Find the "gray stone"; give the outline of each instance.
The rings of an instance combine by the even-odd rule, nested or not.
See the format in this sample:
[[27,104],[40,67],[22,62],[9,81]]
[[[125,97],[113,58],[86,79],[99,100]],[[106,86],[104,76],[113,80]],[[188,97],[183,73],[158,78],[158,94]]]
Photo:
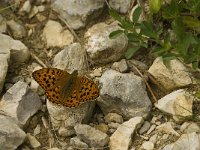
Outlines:
[[133,1],[131,0],[109,0],[109,3],[111,7],[112,8],[119,12],[120,13],[127,13],[131,5],[132,2],[133,4]]
[[89,0],[81,0],[83,1],[75,0],[55,0],[52,4],[52,8],[64,19],[68,22],[69,26],[74,29],[79,29],[83,27],[90,21],[94,19],[100,15],[103,9],[104,5],[104,0],[95,0],[97,1]]
[[112,135],[110,138],[109,144],[110,150],[128,150],[128,149],[131,144],[132,140],[132,136],[136,131],[141,126],[143,122],[144,121],[142,117],[135,117],[125,122],[121,125],[118,128]]
[[61,133],[65,132],[67,134],[62,134],[62,136],[69,136],[73,134],[74,132],[74,126],[83,122],[83,123],[87,123],[91,117],[94,107],[94,103],[92,102],[85,103],[80,106],[76,108],[67,108],[64,106],[54,104],[48,101],[47,102],[47,107],[51,120],[53,126],[56,131],[60,129],[64,132],[59,132]]
[[55,147],[53,148],[47,149],[50,150],[62,150],[56,147]]
[[80,148],[78,149],[85,148],[89,148],[89,146],[78,138],[79,137],[74,137],[70,139],[70,144],[75,148]]
[[10,52],[8,51],[4,51],[1,47],[1,41],[0,44],[0,71],[1,69],[0,74],[0,94],[2,90],[4,85],[6,74],[7,76],[8,65],[10,58]]
[[200,148],[200,134],[198,134],[194,132],[193,133],[183,134],[181,136],[176,142],[170,144],[165,146],[162,150],[199,150]]
[[117,123],[112,122],[108,124],[109,128],[116,129],[121,125],[118,123]]
[[97,129],[103,132],[103,133],[107,133],[109,129],[108,127],[109,126],[104,123],[99,123],[101,124],[98,124],[94,127]]
[[155,105],[158,109],[166,113],[173,115],[173,118],[176,120],[182,119],[184,117],[193,115],[192,114],[192,110],[194,95],[190,93],[185,90],[181,89],[178,90],[173,92],[165,96],[159,100],[158,101]]
[[105,121],[105,122],[110,123],[112,122],[121,123],[119,124],[123,123],[123,119],[122,116],[116,113],[109,113],[104,117]]
[[5,33],[7,29],[6,21],[0,13],[0,33]]
[[11,20],[7,21],[8,28],[11,30],[12,35],[16,38],[22,38],[26,36],[26,30],[24,26],[17,22],[13,20]]
[[158,134],[154,134],[154,135],[150,137],[149,141],[155,144],[157,143],[155,142],[157,142],[159,138]]
[[72,43],[74,39],[74,38],[70,31],[66,29],[64,30],[60,23],[52,20],[49,20],[46,24],[43,30],[43,31],[42,35],[43,39],[46,43],[47,48],[54,47],[63,47],[68,45]]
[[40,134],[41,130],[40,124],[38,124],[34,130],[34,136]]
[[17,149],[18,146],[22,144],[26,136],[25,132],[19,128],[19,127],[13,119],[7,116],[1,115],[0,116],[0,121],[1,119],[0,128],[0,149],[5,150],[12,150]]
[[153,143],[149,141],[145,141],[142,145],[143,149],[146,150],[153,150],[154,148],[154,144]]
[[145,121],[143,125],[139,131],[139,134],[142,134],[146,132],[150,129],[151,124],[147,121]]
[[77,135],[81,140],[90,145],[90,147],[102,147],[106,145],[107,144],[108,144],[109,139],[108,135],[88,125],[79,124],[74,127],[75,130]]
[[19,11],[21,14],[24,13],[30,13],[32,5],[31,7],[31,4],[29,0],[28,0],[26,1],[25,1],[23,5],[20,9]]
[[169,61],[169,67],[167,68],[163,63],[162,59],[160,57],[156,59],[155,59],[152,65],[149,69],[148,71],[156,80],[158,84],[162,85],[165,89],[170,91],[171,90],[186,86],[191,84],[195,84],[197,82],[195,78],[190,74],[190,72],[186,66],[178,60],[177,59]]
[[34,6],[31,10],[30,14],[29,12],[29,17],[30,19],[36,15],[39,11],[37,6]]
[[86,65],[87,63],[85,57],[86,53],[83,48],[82,48],[80,43],[74,43],[68,46],[56,55],[53,62],[53,66],[60,69],[69,71],[70,73],[74,71],[75,70],[81,71],[86,69],[87,66]]
[[30,52],[29,52],[27,47],[21,42],[17,40],[15,40],[9,36],[2,34],[0,34],[0,54],[10,53],[11,55],[10,57],[11,63],[19,63],[17,62],[21,63],[26,62],[30,57]]
[[198,124],[194,122],[185,122],[181,125],[180,130],[181,132],[186,133],[190,133],[195,132],[199,133],[200,132],[200,128]]
[[156,130],[162,132],[169,134],[172,134],[176,136],[180,136],[179,133],[178,133],[173,129],[172,124],[171,122],[167,122],[163,124],[161,124],[161,125],[156,127]]
[[147,132],[147,134],[150,134],[154,129],[155,131],[156,125],[153,124]]
[[118,71],[123,73],[128,71],[129,67],[128,69],[128,65],[125,59],[122,59],[121,61],[113,63],[112,68]]
[[60,127],[58,131],[58,134],[63,137],[67,137],[75,134],[75,131],[74,130],[69,128],[69,129],[64,127]]
[[140,77],[136,76],[133,74],[129,73],[123,74],[113,70],[108,70],[104,72],[99,81],[100,85],[102,86],[100,92],[100,97],[99,97],[97,102],[104,114],[107,114],[111,112],[115,112],[123,116],[123,117],[130,118],[136,116],[141,116],[146,117],[151,109],[151,102],[148,97],[145,87],[145,85]]
[[40,100],[39,96],[32,91],[30,89],[26,83],[20,81],[15,84],[4,94],[0,103],[0,108],[1,112],[15,119],[20,126],[24,126],[30,117],[32,116],[41,108],[42,104]]
[[39,148],[41,145],[37,139],[29,133],[27,133],[27,137],[29,141],[32,148]]
[[94,63],[101,64],[105,64],[113,62],[120,60],[123,56],[126,50],[128,44],[128,40],[126,36],[124,35],[123,34],[114,39],[110,39],[109,36],[109,35],[111,32],[116,30],[119,29],[119,26],[115,24],[109,25],[108,25],[104,23],[100,23],[91,27],[85,34],[85,38],[88,39],[86,45],[85,43],[85,48],[89,56],[92,60]]

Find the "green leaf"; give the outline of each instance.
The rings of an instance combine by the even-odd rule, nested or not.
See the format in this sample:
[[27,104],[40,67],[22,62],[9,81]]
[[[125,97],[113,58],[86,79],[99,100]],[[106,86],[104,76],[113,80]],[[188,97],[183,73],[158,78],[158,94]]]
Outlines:
[[197,69],[199,64],[199,62],[197,61],[195,62],[193,62],[192,65],[193,69]]
[[162,17],[165,19],[174,19],[178,17],[179,15],[180,17],[180,10],[179,6],[180,6],[177,2],[177,0],[172,0],[170,4],[169,5],[165,5],[163,8],[163,12],[162,15],[163,13]]
[[109,8],[109,12],[110,16],[111,16],[116,20],[120,22],[122,21],[122,17],[121,19],[122,16],[117,13],[117,11],[115,11],[115,10],[111,8],[110,10]]
[[124,31],[122,30],[118,30],[111,32],[109,35],[110,40],[111,39],[114,39],[124,33]]
[[137,34],[132,33],[128,33],[127,35],[128,39],[130,42],[134,42],[139,41],[139,38]]
[[163,0],[150,0],[150,10],[153,14],[158,12],[160,9],[163,2]]
[[182,18],[183,22],[186,26],[187,27],[191,28],[199,32],[200,32],[200,23],[199,19],[189,16],[183,16]]
[[134,12],[132,18],[132,20],[135,24],[137,22],[141,14],[142,10],[140,7],[137,7]]
[[126,51],[125,55],[126,59],[130,59],[135,53],[136,52],[138,51],[140,47],[133,47],[135,48],[130,48]]
[[156,33],[153,29],[153,27],[151,23],[152,22],[143,21],[141,24],[140,29],[141,27],[141,33],[146,36],[149,37],[156,39],[158,38],[156,37],[158,37]]

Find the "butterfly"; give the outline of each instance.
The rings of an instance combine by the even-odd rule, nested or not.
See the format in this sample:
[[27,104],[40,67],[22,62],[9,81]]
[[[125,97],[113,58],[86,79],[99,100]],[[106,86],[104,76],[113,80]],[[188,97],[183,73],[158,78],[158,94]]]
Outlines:
[[91,80],[83,76],[78,76],[78,72],[77,70],[70,74],[66,71],[61,70],[56,68],[42,68],[44,69],[37,70],[32,73],[32,76],[39,84],[44,90],[47,97],[49,101],[56,104],[65,106],[70,108],[77,107],[83,103],[89,101],[93,100],[99,96],[99,89],[97,85]]

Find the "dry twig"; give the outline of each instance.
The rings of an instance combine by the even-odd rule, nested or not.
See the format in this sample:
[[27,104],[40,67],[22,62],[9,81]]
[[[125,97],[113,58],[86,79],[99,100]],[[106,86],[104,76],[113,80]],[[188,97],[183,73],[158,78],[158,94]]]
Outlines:
[[38,58],[35,54],[31,53],[32,58],[34,58],[42,67],[47,68],[47,66],[42,60]]

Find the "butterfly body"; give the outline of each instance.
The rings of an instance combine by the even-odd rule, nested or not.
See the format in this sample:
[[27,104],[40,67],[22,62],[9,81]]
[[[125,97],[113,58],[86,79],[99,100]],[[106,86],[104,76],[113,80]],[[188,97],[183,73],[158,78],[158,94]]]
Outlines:
[[33,72],[32,76],[39,84],[44,90],[47,97],[51,102],[71,108],[76,107],[85,102],[90,101],[98,97],[99,95],[99,90],[96,84],[91,80],[83,76],[79,77],[77,71],[75,71],[71,74],[65,71],[55,68],[44,68]]

